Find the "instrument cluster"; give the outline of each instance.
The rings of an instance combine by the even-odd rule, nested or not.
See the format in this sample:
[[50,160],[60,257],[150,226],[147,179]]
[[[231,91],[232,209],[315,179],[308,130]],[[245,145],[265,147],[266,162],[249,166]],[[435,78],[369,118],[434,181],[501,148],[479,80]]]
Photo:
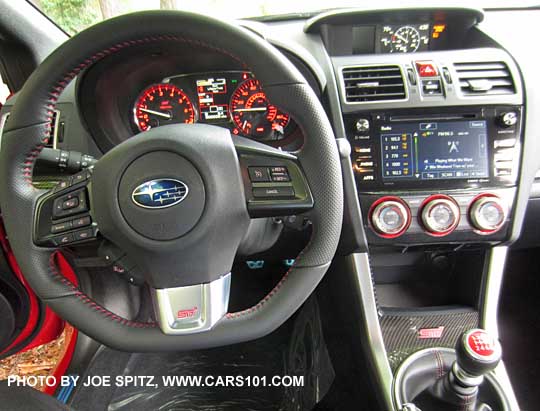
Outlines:
[[296,127],[289,114],[270,103],[259,82],[249,71],[227,71],[225,72],[210,72],[178,75],[165,78],[159,83],[150,85],[143,90],[133,103],[133,125],[135,130],[144,131],[167,124],[186,123],[205,123],[229,128],[233,134],[244,136],[265,142],[277,142],[289,137]]

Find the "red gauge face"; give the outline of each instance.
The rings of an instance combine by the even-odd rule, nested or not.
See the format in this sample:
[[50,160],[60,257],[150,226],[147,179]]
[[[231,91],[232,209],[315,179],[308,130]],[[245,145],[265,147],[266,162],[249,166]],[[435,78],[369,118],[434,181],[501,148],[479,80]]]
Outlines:
[[134,109],[135,122],[140,131],[145,131],[151,128],[169,124],[187,123],[191,124],[195,122],[195,113],[193,105],[185,93],[179,88],[171,84],[157,84],[149,87],[143,91],[137,100]]
[[277,140],[283,138],[285,128],[289,122],[290,116],[269,103],[265,94],[262,90],[259,81],[254,79],[249,79],[242,83],[234,92],[231,99],[231,116],[236,126],[243,134],[260,139],[269,140]]

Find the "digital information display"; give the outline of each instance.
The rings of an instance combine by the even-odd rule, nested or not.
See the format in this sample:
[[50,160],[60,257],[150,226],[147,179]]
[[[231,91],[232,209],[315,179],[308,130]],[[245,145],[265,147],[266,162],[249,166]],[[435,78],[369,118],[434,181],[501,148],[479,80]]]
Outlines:
[[485,120],[471,121],[431,122],[385,124],[380,126],[380,135],[382,163],[382,176],[385,181],[412,180],[473,179],[489,177],[489,165],[487,147],[487,124]]
[[229,112],[228,105],[227,80],[226,78],[208,78],[206,79],[200,79],[196,80],[199,110],[201,118],[206,122],[215,122],[226,121],[228,120]]

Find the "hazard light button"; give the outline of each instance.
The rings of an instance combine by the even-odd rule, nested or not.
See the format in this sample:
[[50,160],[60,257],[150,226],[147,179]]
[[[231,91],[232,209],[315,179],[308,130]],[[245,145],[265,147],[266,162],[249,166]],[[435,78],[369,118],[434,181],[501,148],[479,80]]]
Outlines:
[[417,70],[419,74],[420,77],[434,77],[438,76],[438,72],[436,66],[432,63],[434,62],[426,61],[417,61],[416,64]]

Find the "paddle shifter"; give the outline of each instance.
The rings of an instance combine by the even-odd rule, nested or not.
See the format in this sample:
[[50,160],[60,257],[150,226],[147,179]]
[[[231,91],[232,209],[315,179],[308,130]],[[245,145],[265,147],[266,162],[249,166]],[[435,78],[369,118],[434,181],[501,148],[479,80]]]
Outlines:
[[492,407],[478,402],[478,387],[484,382],[484,375],[495,369],[501,359],[502,351],[500,344],[495,338],[482,329],[473,329],[462,334],[456,345],[456,360],[444,378],[439,379],[431,389],[431,393],[440,400],[448,404],[456,405],[457,409],[467,411],[489,411]]

